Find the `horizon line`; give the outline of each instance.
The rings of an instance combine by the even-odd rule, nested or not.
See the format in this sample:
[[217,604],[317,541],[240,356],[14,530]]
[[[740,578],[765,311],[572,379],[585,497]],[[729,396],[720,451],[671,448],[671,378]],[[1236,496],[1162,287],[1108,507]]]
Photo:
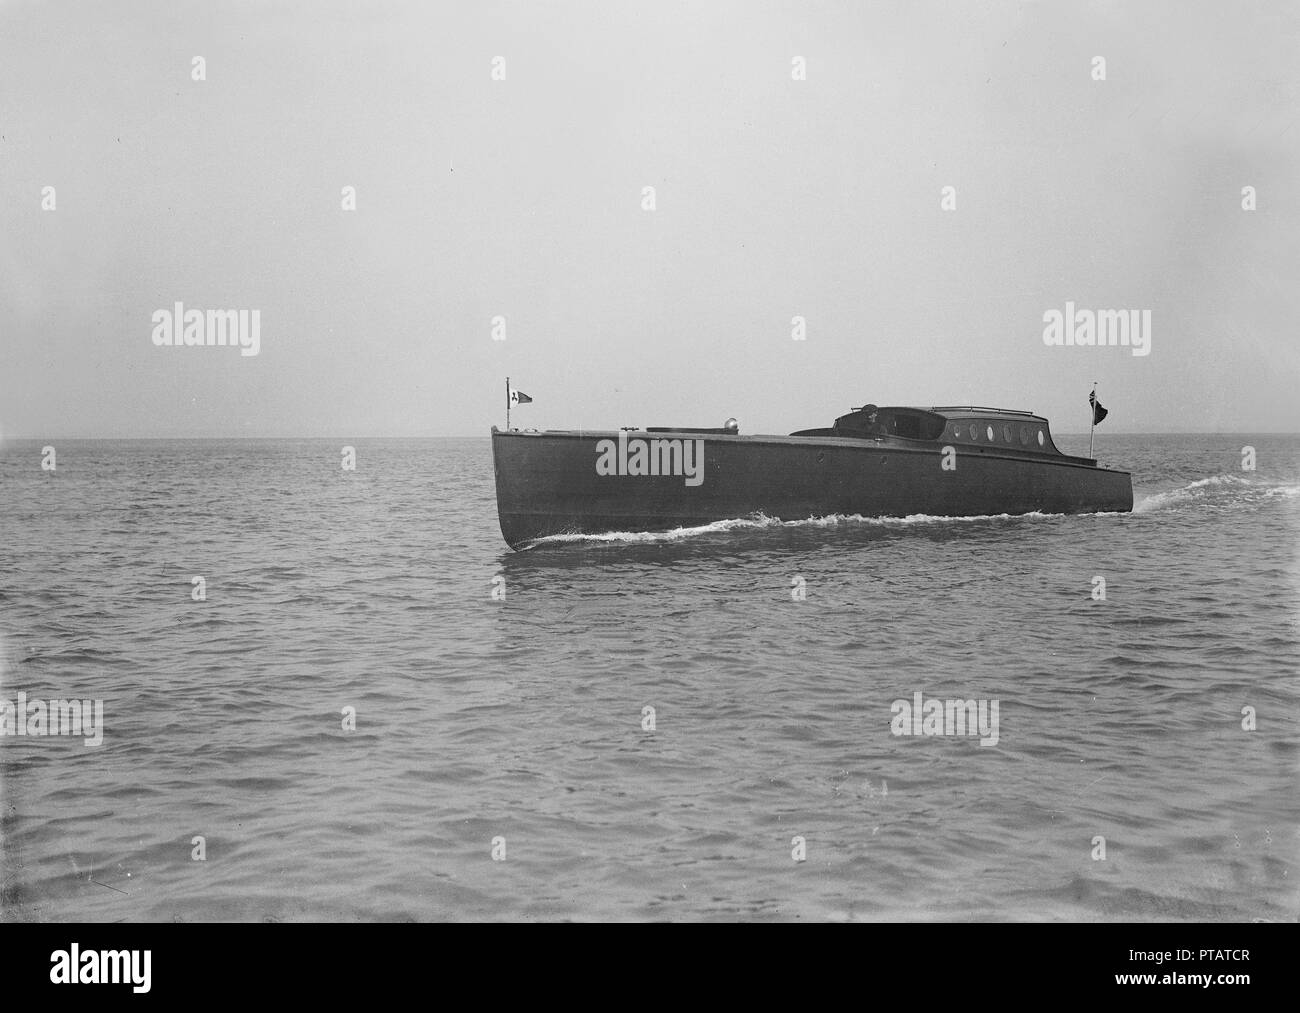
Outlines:
[[[234,435],[128,436],[114,435],[102,436],[62,435],[50,436],[0,435],[0,450],[8,443],[50,440],[107,441],[126,442],[202,440],[272,440],[423,439],[488,439],[492,433],[477,432],[472,434],[452,434],[396,435],[392,434],[266,435]],[[1155,436],[1178,435],[1219,436],[1299,436],[1300,430],[1147,430],[1143,431],[1110,431],[1107,436]],[[531,430],[535,432],[607,432],[616,430],[579,428],[560,430]],[[1087,431],[1054,431],[1053,437],[1090,435]],[[787,436],[791,434],[757,432],[740,434],[744,436]]]

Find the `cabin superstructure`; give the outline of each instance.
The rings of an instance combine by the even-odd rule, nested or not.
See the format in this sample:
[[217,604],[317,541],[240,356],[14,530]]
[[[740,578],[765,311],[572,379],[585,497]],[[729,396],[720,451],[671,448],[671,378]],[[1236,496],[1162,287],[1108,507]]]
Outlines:
[[940,442],[963,448],[995,449],[1033,455],[1039,454],[1065,457],[1052,441],[1048,419],[1030,412],[1010,409],[973,406],[940,406],[927,408],[866,405],[837,418],[831,427],[801,430],[790,435],[798,437],[841,437],[875,439],[887,438],[931,443]]
[[946,422],[945,437],[959,445],[989,447],[1064,456],[1052,440],[1048,420],[1031,412],[970,406],[964,407],[933,407],[932,412],[942,415]]

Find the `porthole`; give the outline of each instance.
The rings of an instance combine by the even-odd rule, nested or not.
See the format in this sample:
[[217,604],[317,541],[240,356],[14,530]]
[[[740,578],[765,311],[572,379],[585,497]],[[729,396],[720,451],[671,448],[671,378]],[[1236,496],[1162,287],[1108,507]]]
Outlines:
[[1020,432],[1020,441],[1022,445],[1028,445],[1030,438],[1030,429],[1026,426],[1022,426]]
[[969,426],[969,432],[971,440],[978,440],[978,425],[972,422]]
[[1006,443],[1013,443],[1013,432],[1010,425],[1003,425],[1003,433]]
[[1037,432],[1037,440],[1040,447],[1044,446],[1045,442],[1044,431],[1040,428]]
[[993,427],[990,424],[987,428],[987,437],[988,441],[992,442],[994,440],[995,436]]
[[961,438],[961,429],[960,425],[953,425],[953,434],[954,438],[959,439]]

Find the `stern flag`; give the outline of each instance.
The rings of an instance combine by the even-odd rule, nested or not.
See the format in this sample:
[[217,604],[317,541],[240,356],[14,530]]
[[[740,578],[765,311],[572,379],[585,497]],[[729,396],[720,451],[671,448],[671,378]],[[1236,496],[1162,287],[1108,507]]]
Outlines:
[[[517,390],[511,390],[510,397],[510,401],[512,405],[532,403],[533,399],[529,395]],[[1104,408],[1102,411],[1104,416]]]
[[1099,424],[1108,416],[1108,410],[1104,408],[1097,399],[1094,391],[1090,393],[1089,401],[1093,411],[1093,425]]

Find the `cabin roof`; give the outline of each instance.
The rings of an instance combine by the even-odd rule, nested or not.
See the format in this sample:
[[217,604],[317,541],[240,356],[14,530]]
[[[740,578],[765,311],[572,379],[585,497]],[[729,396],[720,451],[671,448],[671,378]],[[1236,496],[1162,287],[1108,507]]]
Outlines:
[[984,414],[1004,416],[1013,416],[1036,419],[1046,422],[1045,418],[1031,411],[979,406],[933,406],[925,410],[950,418]]

